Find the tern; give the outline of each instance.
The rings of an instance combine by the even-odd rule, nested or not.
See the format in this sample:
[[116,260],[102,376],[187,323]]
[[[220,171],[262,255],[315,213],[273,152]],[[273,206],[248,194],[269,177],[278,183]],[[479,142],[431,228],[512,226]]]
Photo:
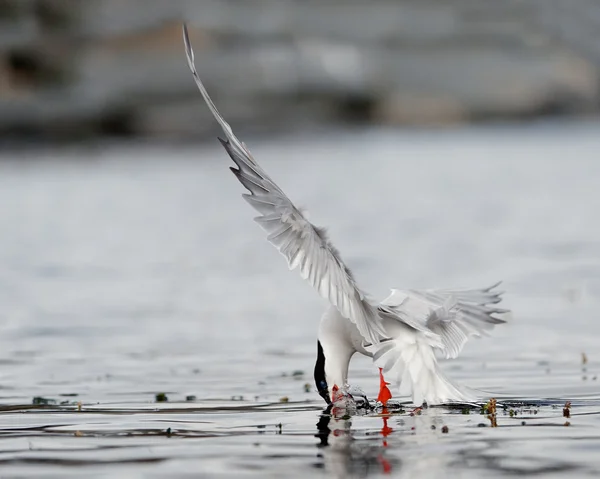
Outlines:
[[312,224],[257,162],[243,142],[238,139],[211,99],[197,72],[187,27],[183,24],[183,37],[188,64],[196,84],[205,102],[222,129],[225,139],[218,139],[236,166],[229,168],[248,192],[241,196],[260,214],[254,219],[268,235],[267,240],[285,257],[290,270],[297,269],[302,277],[330,304],[321,319],[317,342],[317,357],[314,372],[315,384],[320,395],[329,405],[348,397],[348,371],[351,358],[356,352],[371,357],[379,370],[380,386],[378,401],[384,405],[392,396],[385,377],[393,378],[398,385],[407,386],[415,405],[473,401],[472,392],[454,385],[443,373],[437,361],[436,353],[454,359],[470,337],[485,335],[496,325],[507,322],[496,315],[509,312],[497,307],[502,293],[496,290],[499,283],[482,289],[406,290],[392,289],[391,294],[381,302],[374,301],[358,286],[353,275],[328,237],[325,229]]

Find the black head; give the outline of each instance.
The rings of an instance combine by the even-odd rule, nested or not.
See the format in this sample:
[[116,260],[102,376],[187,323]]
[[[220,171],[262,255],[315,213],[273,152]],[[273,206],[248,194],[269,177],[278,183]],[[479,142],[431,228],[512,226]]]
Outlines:
[[331,401],[325,374],[325,358],[322,347],[318,340],[317,347],[317,358],[314,371],[314,377],[316,386],[318,391],[321,396],[326,402],[327,404],[331,404]]

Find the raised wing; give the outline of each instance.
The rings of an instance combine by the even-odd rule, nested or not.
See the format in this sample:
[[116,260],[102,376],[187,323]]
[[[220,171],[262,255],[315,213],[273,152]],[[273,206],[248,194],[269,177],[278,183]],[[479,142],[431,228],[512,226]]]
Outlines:
[[194,61],[194,54],[190,43],[186,26],[183,25],[183,35],[188,63],[198,87],[206,103],[225,134],[226,140],[218,138],[238,168],[230,167],[242,185],[251,193],[243,195],[247,202],[261,214],[254,219],[268,234],[267,238],[287,260],[290,269],[299,268],[300,275],[310,283],[318,292],[338,309],[342,316],[355,323],[360,333],[367,341],[376,344],[386,336],[376,309],[357,286],[352,274],[343,262],[337,250],[328,239],[325,230],[312,225],[293,204],[285,194],[257,163],[245,145],[234,135],[230,126],[223,118],[210,98],[197,73]]
[[438,335],[442,344],[435,346],[443,352],[447,358],[454,358],[459,354],[469,337],[485,335],[496,325],[507,322],[493,315],[509,312],[495,306],[501,299],[501,292],[493,291],[499,283],[490,287],[477,290],[392,290],[392,294],[381,303],[381,308],[393,311],[399,320],[414,328]]

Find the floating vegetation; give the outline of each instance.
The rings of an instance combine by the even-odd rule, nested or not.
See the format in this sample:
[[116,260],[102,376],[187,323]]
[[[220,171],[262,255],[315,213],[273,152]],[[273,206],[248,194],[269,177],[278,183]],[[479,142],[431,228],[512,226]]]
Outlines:
[[487,417],[490,421],[492,427],[497,427],[497,402],[495,398],[491,398],[482,408],[483,414],[487,414]]
[[56,404],[56,400],[42,397],[41,396],[37,396],[33,398],[32,403],[32,404],[37,405],[54,405]]
[[167,402],[168,400],[168,398],[166,394],[164,393],[157,393],[155,396],[155,401],[158,402]]
[[[480,414],[484,415],[489,414],[495,414],[496,412],[497,403],[496,399],[493,398],[483,405],[481,409]],[[503,406],[506,407],[508,406]]]
[[292,372],[292,377],[296,378],[303,377],[304,375],[304,371],[300,370],[296,370]]
[[421,415],[423,407],[418,407],[414,409],[410,412],[409,416]]
[[459,412],[462,414],[468,414],[464,411],[469,410],[469,413],[480,410],[482,406],[474,403],[449,403],[443,405],[443,408],[453,411]]
[[571,402],[569,401],[568,400],[565,404],[565,405],[563,408],[563,417],[568,418],[572,417],[571,416],[570,410],[571,406]]
[[374,401],[369,402],[367,401],[358,401],[363,398],[359,398],[355,398],[357,408],[361,408],[367,410],[375,410],[383,412],[384,409],[386,414],[391,414],[396,415],[405,414],[405,410],[403,405],[397,401],[393,400],[388,401],[384,407],[380,402]]

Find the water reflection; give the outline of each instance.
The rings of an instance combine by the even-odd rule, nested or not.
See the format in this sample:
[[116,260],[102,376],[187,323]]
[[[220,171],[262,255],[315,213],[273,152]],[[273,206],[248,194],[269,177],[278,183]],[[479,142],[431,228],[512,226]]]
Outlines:
[[394,430],[388,425],[388,418],[385,414],[381,416],[382,424],[381,430],[375,435],[357,439],[356,432],[352,428],[352,418],[346,415],[340,416],[332,413],[332,406],[328,406],[321,415],[317,424],[317,432],[316,436],[319,440],[317,447],[324,449],[318,456],[322,458],[325,469],[335,477],[366,477],[372,474],[388,474],[399,471],[401,461],[386,456],[387,438]]
[[[503,402],[497,426],[492,428],[488,416],[480,414],[477,407],[467,414],[464,407],[433,407],[423,410],[422,414],[392,415],[385,409],[378,415],[367,413],[350,415],[347,410],[328,407],[322,412],[316,425],[320,462],[315,466],[324,469],[332,477],[365,477],[390,473],[397,477],[444,476],[450,471],[492,471],[496,474],[517,475],[521,476],[557,473],[597,472],[597,469],[584,467],[581,459],[587,457],[585,452],[580,456],[578,448],[571,449],[565,445],[551,453],[552,446],[545,452],[540,452],[538,441],[548,442],[554,433],[559,432],[560,437],[599,440],[595,431],[565,427],[562,411],[563,400],[516,400]],[[578,402],[577,419],[585,415],[600,416],[597,400]],[[361,427],[366,421],[373,424],[366,429]],[[511,445],[519,443],[518,449],[510,451]],[[380,420],[379,428],[373,427],[375,422]],[[453,422],[449,429],[444,426]]]
[[325,447],[329,445],[328,439],[332,429],[329,428],[329,424],[331,420],[331,412],[332,406],[330,403],[323,412],[319,418],[319,420],[316,425],[317,427],[317,434],[314,436],[320,439],[320,443],[317,447]]

